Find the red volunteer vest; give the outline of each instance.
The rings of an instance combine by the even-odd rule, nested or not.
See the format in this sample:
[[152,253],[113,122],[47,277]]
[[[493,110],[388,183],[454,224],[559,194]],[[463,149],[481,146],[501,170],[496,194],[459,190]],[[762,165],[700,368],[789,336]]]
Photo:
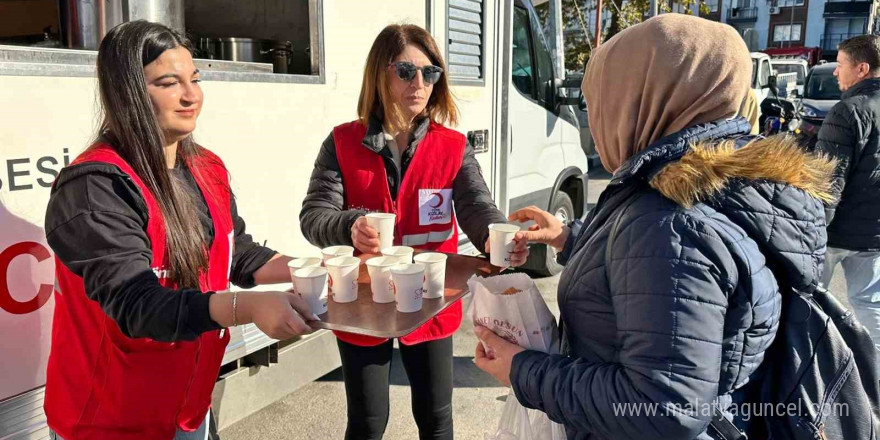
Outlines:
[[[45,408],[49,426],[66,440],[103,439],[127,440],[172,439],[177,429],[192,431],[202,425],[211,404],[211,396],[229,337],[225,330],[206,332],[194,341],[166,343],[146,338],[131,339],[125,336],[114,321],[104,313],[98,304],[86,296],[82,279],[74,274],[56,258],[56,275],[57,285],[51,349],[48,363]],[[222,291],[228,288],[232,249],[233,224],[231,219],[230,192],[226,170],[219,158],[204,149],[204,156],[190,161],[190,170],[201,170],[194,175],[207,204],[214,223],[215,235],[209,254],[209,268],[200,281],[201,291]],[[80,155],[71,165],[87,162],[101,162],[115,165],[132,180],[141,191],[148,210],[147,234],[150,240],[153,260],[151,266],[157,273],[163,286],[175,287],[164,275],[166,242],[163,216],[154,197],[129,165],[109,145],[97,144]]]
[[[432,122],[424,139],[419,144],[399,188],[396,201],[392,200],[383,158],[362,145],[367,128],[357,121],[335,127],[333,133],[337,157],[343,180],[346,209],[362,209],[373,212],[396,213],[395,238],[393,243],[424,250],[447,253],[458,253],[458,232],[452,202],[453,181],[460,169],[467,139],[461,134]],[[458,301],[428,322],[400,340],[403,344],[410,345],[448,337],[459,328],[462,318],[462,303]],[[335,331],[337,338],[349,343],[362,346],[376,346],[388,340]]]

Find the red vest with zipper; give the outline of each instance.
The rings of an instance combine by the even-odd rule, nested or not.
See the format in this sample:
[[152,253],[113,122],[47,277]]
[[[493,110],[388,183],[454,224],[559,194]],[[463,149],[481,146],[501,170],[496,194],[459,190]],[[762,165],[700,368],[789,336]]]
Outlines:
[[[458,231],[452,206],[451,193],[454,180],[460,169],[467,140],[462,134],[432,122],[425,137],[419,144],[399,187],[396,201],[392,199],[383,157],[362,145],[367,128],[359,122],[355,121],[334,128],[333,133],[337,157],[344,187],[345,209],[359,209],[396,214],[394,237],[394,244],[409,246],[418,249],[453,254],[458,252]],[[410,345],[448,337],[459,328],[462,318],[462,301],[458,301],[411,333],[399,339],[403,344]],[[336,336],[343,341],[360,346],[376,346],[388,340],[336,331]]]
[[[229,337],[226,330],[208,331],[195,340],[167,343],[146,338],[128,339],[98,304],[86,296],[82,278],[74,274],[56,257],[56,300],[45,399],[45,409],[49,427],[65,440],[105,439],[124,440],[173,439],[178,428],[192,432],[204,422],[211,403],[211,396]],[[215,236],[209,252],[209,268],[199,279],[202,292],[227,290],[229,283],[229,271],[231,263],[233,226],[230,205],[230,190],[226,170],[219,158],[204,149],[204,155],[187,163],[194,176],[207,204],[214,224]],[[71,165],[87,162],[99,162],[115,165],[134,182],[141,192],[149,215],[146,231],[151,244],[152,258],[151,266],[158,276],[162,285],[171,288],[176,287],[167,278],[165,225],[159,206],[154,197],[129,165],[109,145],[97,144],[80,155]]]

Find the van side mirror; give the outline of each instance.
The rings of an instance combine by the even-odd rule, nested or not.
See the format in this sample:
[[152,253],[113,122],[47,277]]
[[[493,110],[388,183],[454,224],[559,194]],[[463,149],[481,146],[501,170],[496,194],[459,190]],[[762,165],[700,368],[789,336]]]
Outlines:
[[556,105],[580,105],[582,99],[580,87],[580,81],[575,81],[568,77],[565,81],[557,79],[555,82],[556,94]]

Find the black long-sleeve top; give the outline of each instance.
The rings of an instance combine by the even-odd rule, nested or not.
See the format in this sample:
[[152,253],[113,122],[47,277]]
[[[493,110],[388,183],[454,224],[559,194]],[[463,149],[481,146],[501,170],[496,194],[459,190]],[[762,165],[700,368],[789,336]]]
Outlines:
[[[171,289],[162,286],[151,268],[152,255],[150,241],[146,233],[148,218],[147,207],[139,189],[132,180],[114,165],[99,163],[86,163],[68,167],[62,170],[53,188],[46,214],[45,226],[48,243],[62,263],[75,274],[83,278],[86,295],[97,303],[115,321],[126,336],[134,338],[146,337],[165,342],[194,339],[204,332],[220,328],[210,317],[208,304],[211,293],[204,294],[196,289]],[[231,214],[234,224],[234,249],[230,278],[231,283],[244,288],[254,287],[254,273],[276,254],[273,250],[257,244],[245,231],[245,222],[238,214],[234,196],[231,202]],[[199,217],[209,247],[214,240],[214,230],[208,207],[192,175],[184,165],[169,171],[173,178],[180,179],[195,198]]]

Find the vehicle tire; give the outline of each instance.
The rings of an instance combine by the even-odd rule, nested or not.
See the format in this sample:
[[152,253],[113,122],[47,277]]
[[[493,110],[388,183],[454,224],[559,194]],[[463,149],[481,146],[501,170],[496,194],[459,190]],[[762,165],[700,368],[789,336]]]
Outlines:
[[[564,267],[556,262],[557,251],[551,246],[542,244],[535,244],[530,246],[530,253],[529,258],[524,268],[537,275],[545,277],[555,275],[561,272]],[[549,212],[553,214],[561,221],[566,224],[575,219],[575,214],[572,200],[568,194],[560,190],[556,192],[551,203],[551,208]]]

